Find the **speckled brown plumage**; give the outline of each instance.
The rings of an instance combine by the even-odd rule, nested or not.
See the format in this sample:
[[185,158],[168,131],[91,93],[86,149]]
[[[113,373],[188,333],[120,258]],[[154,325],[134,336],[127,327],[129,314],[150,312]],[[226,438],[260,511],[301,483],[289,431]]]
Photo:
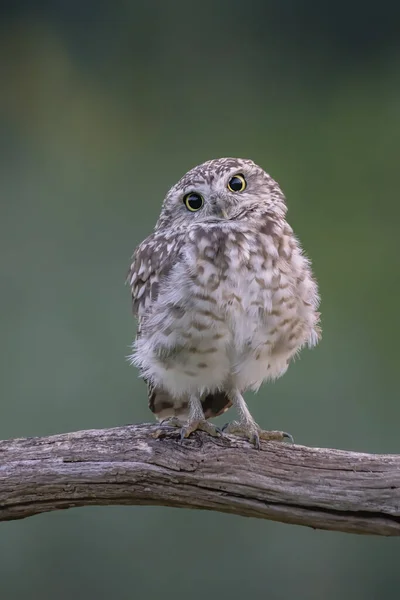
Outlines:
[[[132,359],[148,383],[150,408],[160,420],[170,416],[183,423],[182,435],[187,435],[198,427],[215,434],[215,428],[204,420],[222,413],[234,404],[239,410],[239,422],[228,425],[228,431],[246,435],[257,444],[260,436],[268,438],[268,432],[262,432],[252,418],[242,395],[249,388],[257,390],[263,381],[281,376],[286,370],[291,358],[306,344],[315,345],[320,337],[317,287],[310,265],[286,219],[285,198],[277,183],[259,167],[249,160],[228,158],[209,161],[189,171],[167,194],[154,232],[139,245],[134,254],[128,278],[131,287],[134,313],[138,316],[138,334]],[[184,204],[187,193],[200,194],[204,202],[198,210],[192,211]],[[228,188],[233,177],[243,178],[243,189],[234,191]]]

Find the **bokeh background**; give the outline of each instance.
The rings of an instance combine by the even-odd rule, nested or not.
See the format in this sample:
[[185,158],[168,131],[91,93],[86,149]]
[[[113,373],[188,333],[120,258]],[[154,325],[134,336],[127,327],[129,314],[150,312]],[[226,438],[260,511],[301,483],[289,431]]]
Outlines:
[[[1,287],[0,438],[32,436],[151,420],[145,388],[125,359],[135,330],[125,278],[133,247],[152,230],[165,192],[187,169],[211,157],[230,156],[252,157],[280,182],[288,198],[289,220],[312,259],[322,294],[323,341],[314,351],[305,351],[282,379],[247,397],[253,414],[264,427],[288,429],[300,444],[375,452],[399,453],[400,274],[399,270],[400,4],[389,1],[232,0],[168,1],[26,0],[0,3],[0,253]],[[0,593],[3,600],[49,599],[216,598],[225,594],[234,600],[252,597],[341,600],[398,599],[400,586],[400,541],[309,530],[305,528],[205,512],[143,507],[106,507],[69,510],[0,525]]]

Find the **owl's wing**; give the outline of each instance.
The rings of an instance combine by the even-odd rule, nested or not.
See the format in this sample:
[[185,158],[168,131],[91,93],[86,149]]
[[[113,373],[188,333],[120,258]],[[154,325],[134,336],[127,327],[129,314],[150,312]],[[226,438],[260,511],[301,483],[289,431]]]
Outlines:
[[183,237],[165,233],[155,232],[147,238],[138,246],[134,252],[127,279],[131,289],[133,311],[134,315],[138,317],[139,324],[146,311],[153,302],[157,299],[159,291],[159,287],[163,280],[167,277],[178,258],[184,241]]
[[[160,286],[170,272],[172,268],[178,261],[185,240],[183,236],[161,234],[157,232],[151,235],[138,246],[133,255],[126,282],[131,286],[133,311],[138,320],[137,337],[141,335],[141,323],[146,312],[158,296]],[[175,400],[164,390],[152,386],[150,382],[146,382],[148,390],[149,409],[161,420],[169,416],[183,416],[187,410],[187,405],[183,407],[181,399]],[[209,394],[201,401],[206,419],[223,414],[232,404],[224,391]]]
[[[136,338],[140,337],[143,318],[153,302],[157,301],[160,285],[170,272],[179,255],[181,243],[178,238],[155,232],[143,241],[134,251],[126,282],[131,288],[133,314],[138,318]],[[163,396],[167,396],[169,406],[174,407],[174,401],[164,392],[153,387],[151,383],[144,378],[147,385],[149,406],[152,411],[157,414],[162,412],[166,402]]]

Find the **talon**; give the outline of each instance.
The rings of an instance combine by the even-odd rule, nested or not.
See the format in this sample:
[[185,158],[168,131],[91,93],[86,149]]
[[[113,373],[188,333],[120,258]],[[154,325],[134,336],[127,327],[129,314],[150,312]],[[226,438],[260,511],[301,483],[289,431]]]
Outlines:
[[217,437],[223,434],[220,428],[210,423],[204,419],[201,420],[189,422],[184,425],[181,429],[180,438],[182,441],[186,438],[190,436],[191,433],[197,430],[201,430],[207,433],[213,437]]
[[157,429],[152,435],[155,439],[161,438],[164,433],[161,429]]
[[172,433],[167,428],[182,428],[182,422],[176,417],[167,417],[157,424],[161,427],[155,431],[153,435],[154,439],[158,439],[162,437],[166,437]]
[[162,426],[177,427],[181,427],[183,422],[176,417],[167,417],[159,422],[159,425]]
[[174,430],[173,432],[169,431],[166,427],[164,429],[160,428],[155,431],[153,435],[154,438],[157,439],[170,436],[176,432]]
[[250,439],[250,442],[254,445],[255,449],[259,450],[260,448],[260,439],[258,434],[257,432],[253,434],[252,439]]
[[247,438],[250,443],[257,449],[261,448],[260,447],[260,439],[259,432],[256,425],[254,425],[251,423],[243,423],[236,421],[232,421],[234,422],[226,423],[222,428],[222,430],[227,433]]
[[246,438],[253,444],[256,449],[260,449],[260,439],[268,441],[283,441],[286,437],[292,443],[294,443],[293,437],[288,433],[280,431],[265,431],[260,429],[257,425],[250,423],[242,423],[234,421],[230,423],[226,423],[222,428],[222,431],[228,433],[241,436]]
[[292,435],[286,432],[273,430],[275,431],[267,431],[259,430],[259,432],[260,438],[266,441],[283,441],[284,439],[288,439],[291,443],[295,443]]
[[176,417],[168,417],[158,424],[162,427],[156,431],[153,435],[156,439],[162,437],[167,437],[171,432],[167,431],[169,427],[180,429],[179,436],[181,441],[189,437],[191,433],[197,430],[201,430],[214,437],[222,436],[223,434],[222,429],[203,419],[184,423]]

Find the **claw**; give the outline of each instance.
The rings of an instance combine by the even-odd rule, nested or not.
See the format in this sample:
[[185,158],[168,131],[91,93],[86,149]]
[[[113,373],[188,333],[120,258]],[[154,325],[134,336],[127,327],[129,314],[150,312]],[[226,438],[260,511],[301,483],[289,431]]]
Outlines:
[[186,438],[193,432],[197,430],[201,430],[204,431],[213,437],[217,437],[222,435],[222,430],[218,427],[209,422],[204,419],[196,420],[191,422],[187,422],[181,429],[180,437],[182,441]]
[[284,439],[288,439],[290,443],[295,444],[294,439],[292,435],[286,432],[281,432]]
[[168,417],[160,421],[159,425],[164,426],[177,427],[181,427],[183,422],[177,417]]
[[169,427],[180,428],[180,440],[182,441],[190,436],[191,433],[197,430],[202,430],[214,437],[217,437],[223,435],[222,430],[218,427],[209,422],[204,419],[197,420],[184,423],[176,417],[168,417],[158,424],[162,427],[156,431],[154,435],[155,438],[165,437],[169,433],[165,430]]
[[160,429],[159,427],[152,436],[157,439],[163,437],[167,437],[169,433],[168,431],[168,427],[175,428],[182,427],[182,422],[176,417],[168,417],[159,422]]
[[287,438],[292,443],[294,443],[294,439],[289,433],[281,431],[265,431],[260,429],[256,424],[248,423],[243,423],[234,421],[226,424],[222,427],[222,432],[239,435],[248,439],[253,444],[256,449],[260,449],[260,439],[268,441],[282,441]]

